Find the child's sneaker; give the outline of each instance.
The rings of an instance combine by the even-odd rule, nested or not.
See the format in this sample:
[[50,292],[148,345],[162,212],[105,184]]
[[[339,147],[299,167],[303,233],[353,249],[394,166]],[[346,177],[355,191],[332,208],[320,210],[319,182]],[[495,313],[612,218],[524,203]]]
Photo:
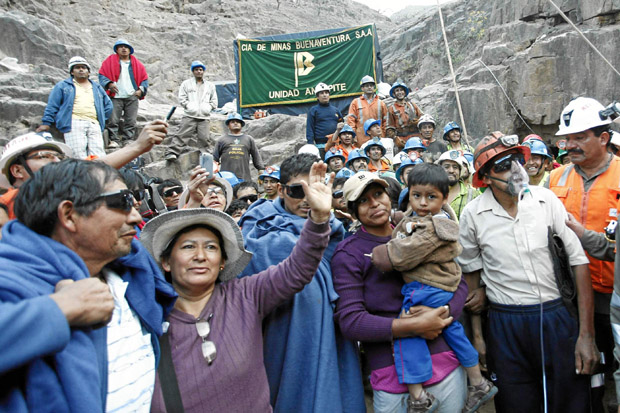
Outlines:
[[439,403],[433,395],[425,390],[422,390],[422,393],[419,399],[412,399],[410,395],[408,402],[408,406],[407,413],[420,413],[433,412],[439,407]]
[[483,377],[482,381],[479,385],[475,386],[468,386],[468,394],[465,406],[462,411],[464,413],[471,413],[475,412],[484,404],[493,398],[499,390],[490,381]]

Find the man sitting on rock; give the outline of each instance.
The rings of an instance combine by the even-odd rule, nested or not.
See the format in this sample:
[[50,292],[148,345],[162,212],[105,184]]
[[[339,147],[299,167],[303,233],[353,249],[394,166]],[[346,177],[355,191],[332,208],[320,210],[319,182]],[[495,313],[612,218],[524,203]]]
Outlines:
[[170,145],[166,149],[165,160],[175,160],[188,145],[194,147],[203,148],[209,145],[209,129],[210,125],[209,118],[210,112],[218,107],[218,102],[216,90],[214,84],[203,79],[206,68],[202,62],[198,61],[193,61],[190,67],[193,77],[184,81],[179,88],[178,97],[179,103],[184,109],[184,114],[179,129],[176,134],[172,136]]
[[265,169],[257,146],[252,136],[242,133],[242,128],[245,124],[240,114],[236,113],[229,114],[225,123],[229,130],[229,133],[220,137],[216,143],[213,155],[215,161],[220,163],[220,170],[233,172],[237,177],[250,182],[252,179],[249,165],[251,156],[255,168],[260,171]]
[[[99,81],[112,99],[113,107],[112,116],[108,119],[107,128],[109,135],[109,148],[118,148],[122,140],[129,141],[134,138],[139,105],[138,100],[142,100],[146,96],[148,88],[148,76],[144,65],[133,55],[134,49],[126,40],[120,39],[113,46],[114,53],[109,56],[103,61],[99,73]],[[119,121],[123,118],[123,137],[119,136]]]
[[91,67],[83,57],[75,56],[69,60],[68,68],[71,76],[55,85],[50,94],[41,125],[37,128],[36,132],[48,132],[51,124],[55,124],[57,129],[63,133],[66,144],[70,147],[75,157],[82,158],[89,156],[101,156],[105,155],[102,133],[106,120],[112,112],[112,103],[100,85],[89,79]]

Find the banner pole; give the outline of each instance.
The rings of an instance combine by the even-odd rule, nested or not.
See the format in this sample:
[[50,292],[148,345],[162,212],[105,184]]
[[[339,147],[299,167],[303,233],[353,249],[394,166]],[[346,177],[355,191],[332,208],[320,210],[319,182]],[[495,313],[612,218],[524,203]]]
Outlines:
[[470,147],[469,141],[460,100],[456,77],[453,66],[446,32],[439,0],[437,0],[437,4],[442,32],[450,69],[454,86],[457,106],[459,113],[464,140],[466,145]]

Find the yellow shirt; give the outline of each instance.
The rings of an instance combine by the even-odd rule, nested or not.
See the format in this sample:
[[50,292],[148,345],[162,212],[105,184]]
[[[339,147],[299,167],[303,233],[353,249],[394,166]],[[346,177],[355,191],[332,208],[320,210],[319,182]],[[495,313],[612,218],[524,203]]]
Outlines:
[[92,85],[89,80],[83,85],[73,80],[73,83],[76,91],[74,100],[72,116],[79,119],[88,120],[98,124],[98,120],[94,102],[94,97],[92,89]]

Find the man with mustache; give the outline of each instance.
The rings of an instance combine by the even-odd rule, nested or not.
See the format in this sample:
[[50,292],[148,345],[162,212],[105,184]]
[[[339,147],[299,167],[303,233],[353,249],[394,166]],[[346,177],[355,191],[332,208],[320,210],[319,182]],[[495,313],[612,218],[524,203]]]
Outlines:
[[[609,222],[617,218],[617,196],[620,192],[620,159],[610,153],[611,137],[610,125],[617,115],[611,108],[606,108],[599,102],[590,98],[580,97],[571,101],[561,113],[559,130],[555,135],[565,137],[567,154],[573,164],[565,165],[551,172],[548,186],[560,199],[569,213],[588,230],[602,232]],[[611,368],[613,353],[613,338],[610,320],[610,310],[614,281],[614,263],[601,261],[590,256],[590,269],[595,302],[595,325],[597,346],[605,355],[606,364]],[[601,404],[605,386],[594,388],[593,400]]]

